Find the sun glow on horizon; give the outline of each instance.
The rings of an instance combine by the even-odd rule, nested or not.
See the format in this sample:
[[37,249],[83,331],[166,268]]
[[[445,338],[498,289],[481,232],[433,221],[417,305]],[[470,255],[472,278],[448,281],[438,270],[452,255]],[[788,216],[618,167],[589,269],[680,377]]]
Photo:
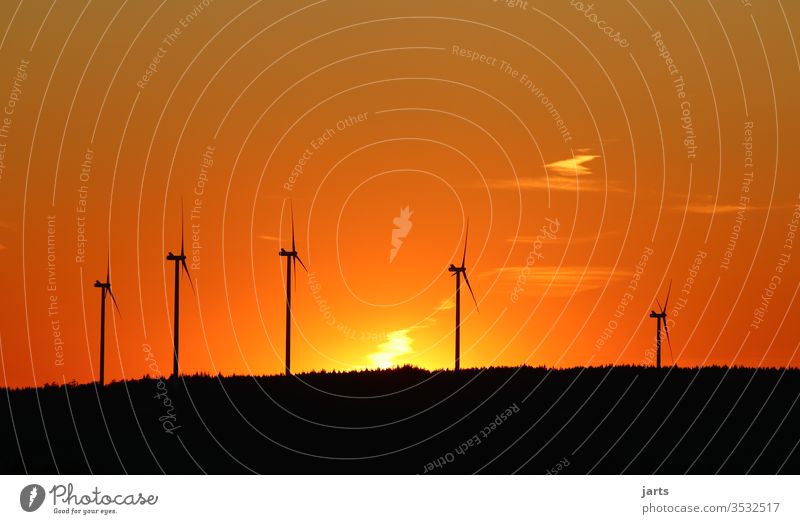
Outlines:
[[409,335],[411,329],[403,329],[392,331],[386,334],[386,340],[378,345],[379,351],[369,354],[368,357],[373,365],[381,369],[387,369],[398,365],[395,359],[413,352],[412,348],[413,340]]

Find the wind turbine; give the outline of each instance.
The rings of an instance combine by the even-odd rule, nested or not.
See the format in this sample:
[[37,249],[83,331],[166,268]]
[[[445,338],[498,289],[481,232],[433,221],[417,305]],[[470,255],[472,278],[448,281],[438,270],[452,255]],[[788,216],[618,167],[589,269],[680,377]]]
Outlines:
[[449,272],[453,273],[456,278],[456,293],[455,316],[456,320],[455,339],[455,371],[460,370],[460,326],[461,322],[460,317],[460,280],[462,274],[478,311],[479,313],[479,308],[469,281],[467,277],[465,264],[468,232],[468,220],[467,220],[464,244],[464,248],[461,265],[458,267],[451,263],[448,269]]
[[181,205],[181,250],[180,255],[174,255],[170,250],[165,260],[175,262],[175,280],[174,303],[174,323],[173,332],[174,336],[173,369],[173,373],[172,378],[177,378],[179,375],[179,315],[181,267],[186,274],[194,293],[194,288],[190,274],[187,266],[184,245],[183,203]]
[[110,295],[118,314],[122,316],[111,288],[110,279],[110,260],[107,263],[107,273],[105,282],[95,281],[94,287],[101,289],[101,309],[100,332],[100,376],[99,383],[102,388],[104,385],[104,380],[105,376],[104,372],[105,360],[105,310],[106,296]]
[[[292,267],[293,265],[296,273],[296,264],[298,261],[306,272],[307,268],[299,257],[296,249],[293,213],[293,207],[290,207],[291,219],[291,234],[292,246],[291,251],[287,251],[283,248],[280,249],[279,256],[286,257],[287,264],[286,297],[286,321],[285,352],[285,375],[291,375],[291,287],[292,279]],[[295,287],[296,285],[296,276],[295,278]]]
[[649,316],[657,319],[657,334],[656,338],[657,348],[657,359],[656,366],[659,370],[661,366],[661,338],[662,324],[666,335],[670,350],[671,358],[673,358],[673,365],[674,363],[674,359],[672,355],[671,343],[666,320],[667,315],[666,311],[671,290],[672,283],[671,280],[663,308],[658,300],[656,301],[661,311],[657,312],[652,310]]

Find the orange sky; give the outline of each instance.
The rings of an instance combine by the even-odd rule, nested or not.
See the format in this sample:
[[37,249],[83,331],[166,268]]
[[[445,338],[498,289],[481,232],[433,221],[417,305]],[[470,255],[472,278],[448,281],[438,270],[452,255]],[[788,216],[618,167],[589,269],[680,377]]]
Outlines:
[[[165,375],[171,371],[173,268],[163,257],[180,249],[180,202],[184,200],[187,243],[196,296],[185,281],[181,293],[181,371],[271,374],[283,371],[285,265],[277,250],[289,246],[288,202],[294,202],[298,249],[310,272],[298,274],[292,360],[294,370],[348,369],[409,363],[435,369],[453,366],[454,283],[446,267],[459,261],[467,216],[470,226],[467,268],[481,311],[462,295],[462,366],[653,364],[655,324],[647,315],[673,280],[669,328],[678,364],[799,365],[796,297],[800,256],[789,242],[799,219],[800,183],[791,158],[797,146],[799,63],[790,29],[796,33],[800,7],[794,3],[678,2],[635,7],[623,2],[543,2],[456,1],[424,2],[164,2],[8,2],[0,6],[0,95],[0,199],[1,385],[18,386],[75,380],[86,383],[98,375],[99,292],[91,283],[103,276],[109,251],[113,286],[123,317],[108,315],[107,381],[147,374],[149,347]],[[412,225],[391,262],[393,221],[407,205]]]

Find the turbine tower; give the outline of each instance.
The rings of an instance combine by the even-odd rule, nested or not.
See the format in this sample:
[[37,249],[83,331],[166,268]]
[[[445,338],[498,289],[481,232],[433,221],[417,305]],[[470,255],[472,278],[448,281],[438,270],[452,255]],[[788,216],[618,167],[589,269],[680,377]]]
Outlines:
[[461,275],[463,274],[464,280],[467,285],[476,307],[479,313],[479,308],[467,276],[465,264],[468,233],[468,220],[467,220],[464,244],[464,248],[461,265],[458,267],[451,263],[448,269],[449,272],[453,273],[456,278],[455,325],[455,371],[459,371],[460,367],[460,326],[461,322],[460,317],[460,295]]
[[102,388],[105,382],[105,375],[104,371],[105,363],[105,311],[106,295],[110,296],[116,309],[118,314],[122,316],[113,293],[111,290],[110,277],[110,260],[107,263],[107,273],[105,282],[95,281],[94,287],[101,289],[100,344],[100,372],[99,383]]
[[[291,375],[291,295],[292,273],[292,265],[297,270],[296,264],[298,261],[306,272],[307,268],[299,257],[296,249],[293,213],[293,208],[290,206],[291,220],[291,238],[292,246],[291,251],[287,251],[283,248],[280,249],[279,256],[286,257],[287,266],[286,293],[286,317],[285,354],[285,373],[287,376]],[[295,287],[296,285],[296,275],[295,277]]]
[[671,356],[674,365],[674,357],[672,357],[671,341],[670,340],[666,319],[667,315],[666,310],[668,306],[668,302],[671,291],[672,282],[671,281],[663,308],[658,300],[656,300],[661,312],[652,311],[651,309],[650,318],[656,318],[657,324],[656,347],[657,345],[656,365],[657,369],[661,369],[661,337],[662,325],[667,338]]
[[175,276],[173,333],[174,337],[173,356],[173,371],[172,378],[177,378],[179,375],[179,314],[180,292],[181,268],[185,272],[194,293],[194,288],[190,274],[187,266],[184,245],[183,203],[181,206],[181,248],[180,255],[174,255],[170,250],[165,260],[175,262]]

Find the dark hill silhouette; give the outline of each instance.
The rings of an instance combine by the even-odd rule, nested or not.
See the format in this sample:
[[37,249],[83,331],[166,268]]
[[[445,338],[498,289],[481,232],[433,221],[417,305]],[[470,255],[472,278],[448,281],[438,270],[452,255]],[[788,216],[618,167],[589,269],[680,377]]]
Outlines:
[[800,473],[800,370],[728,368],[668,369],[609,367],[554,370],[526,367],[434,372],[406,367],[384,371],[300,374],[293,377],[187,376],[175,382],[148,378],[110,384],[99,394],[96,385],[49,386],[37,389],[0,390],[0,443],[3,447],[0,469],[3,473],[317,473],[547,473],[575,474],[586,473]]

